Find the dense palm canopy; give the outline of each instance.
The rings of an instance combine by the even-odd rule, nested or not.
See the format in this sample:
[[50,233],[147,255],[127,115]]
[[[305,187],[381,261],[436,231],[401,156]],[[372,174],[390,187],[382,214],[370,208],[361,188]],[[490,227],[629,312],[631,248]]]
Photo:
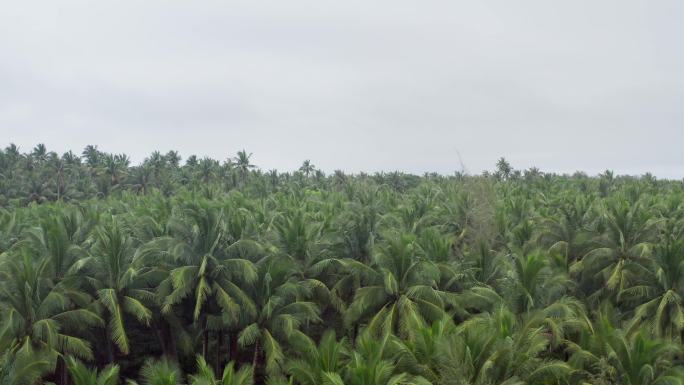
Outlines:
[[329,177],[307,160],[296,172],[261,171],[244,150],[224,162],[191,156],[183,163],[177,152],[154,152],[139,165],[131,165],[128,156],[103,153],[95,146],[59,155],[40,144],[26,154],[11,145],[0,152],[0,383],[22,385],[45,383],[71,384],[316,385],[370,385],[429,384],[443,385],[548,384],[684,384],[684,183],[651,177],[625,177],[606,172],[599,176],[546,174],[537,169],[519,171],[500,158],[495,171],[480,176],[388,173],[348,175],[339,170]]

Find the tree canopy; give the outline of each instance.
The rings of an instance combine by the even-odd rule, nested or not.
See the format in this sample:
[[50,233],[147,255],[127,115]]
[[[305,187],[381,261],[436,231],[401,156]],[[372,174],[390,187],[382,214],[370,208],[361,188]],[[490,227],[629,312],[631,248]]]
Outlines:
[[413,175],[402,173],[348,174],[338,170],[328,176],[307,159],[297,171],[263,171],[252,163],[252,154],[243,150],[223,161],[191,156],[184,162],[176,151],[154,152],[137,166],[125,155],[103,153],[95,146],[59,155],[40,144],[25,154],[12,144],[0,152],[0,383],[23,385],[54,383],[62,385],[170,384],[215,385],[289,384],[313,385],[684,384],[684,182],[647,176],[617,176],[608,171],[597,176],[547,174],[537,169],[517,170],[503,157],[484,175]]

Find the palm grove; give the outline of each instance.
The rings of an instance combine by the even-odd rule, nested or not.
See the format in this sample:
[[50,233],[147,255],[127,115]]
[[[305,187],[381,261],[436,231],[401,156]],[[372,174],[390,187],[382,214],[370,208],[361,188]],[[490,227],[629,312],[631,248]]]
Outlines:
[[25,154],[12,144],[0,153],[0,380],[4,384],[223,384],[382,385],[393,384],[683,384],[684,332],[684,183],[651,177],[615,177],[610,171],[595,177],[514,170],[501,158],[495,171],[478,176],[388,173],[348,175],[340,171],[327,176],[307,160],[297,172],[261,171],[244,150],[223,162],[192,156],[182,162],[177,152],[153,153],[140,165],[132,166],[125,155],[107,154],[90,145],[79,156],[70,151],[60,156],[40,145]]

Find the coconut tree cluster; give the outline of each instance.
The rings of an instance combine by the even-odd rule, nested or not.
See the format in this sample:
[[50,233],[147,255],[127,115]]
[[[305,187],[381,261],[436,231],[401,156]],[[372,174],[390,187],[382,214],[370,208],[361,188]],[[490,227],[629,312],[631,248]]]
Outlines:
[[13,145],[0,152],[0,383],[22,385],[50,383],[62,385],[171,384],[224,385],[280,384],[319,385],[678,384],[684,384],[684,182],[614,175],[609,171],[596,177],[544,173],[537,169],[519,171],[501,158],[495,170],[479,176],[395,173],[326,175],[307,160],[296,172],[261,171],[245,150],[223,161],[191,156],[183,164],[177,152],[154,153],[137,166],[126,156],[105,153],[90,145],[82,152],[59,155],[39,145],[26,154]]

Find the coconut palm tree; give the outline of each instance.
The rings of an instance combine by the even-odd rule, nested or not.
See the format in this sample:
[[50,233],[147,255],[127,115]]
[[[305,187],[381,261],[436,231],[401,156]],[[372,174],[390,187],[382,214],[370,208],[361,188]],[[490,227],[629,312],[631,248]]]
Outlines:
[[660,337],[675,338],[679,335],[680,341],[684,341],[684,240],[677,239],[657,246],[654,253],[654,265],[655,269],[642,284],[636,285],[624,290],[622,296],[627,298],[632,297],[642,303],[636,308],[630,330],[646,329],[652,331],[654,335]]
[[550,264],[551,259],[537,252],[524,256],[516,254],[512,256],[511,271],[503,284],[505,292],[513,306],[519,312],[528,311],[536,307],[542,308],[553,303],[565,294],[573,282],[564,273],[555,271]]
[[345,322],[349,326],[367,319],[370,329],[382,328],[389,331],[396,331],[402,338],[410,338],[415,330],[426,325],[426,321],[432,322],[442,318],[447,304],[458,305],[455,296],[451,293],[435,289],[440,278],[440,269],[435,263],[418,257],[414,236],[409,234],[387,235],[384,244],[379,246],[372,265],[367,266],[357,261],[348,261],[349,267],[365,276],[363,284],[356,292],[345,316]]
[[73,241],[79,241],[75,238],[78,228],[68,228],[72,225],[79,226],[74,221],[79,221],[72,214],[78,215],[74,212],[70,213],[64,212],[57,216],[50,216],[44,219],[39,227],[33,228],[24,233],[33,254],[45,259],[49,264],[50,276],[55,282],[59,282],[65,278],[73,268],[75,263],[86,256],[85,250]]
[[235,167],[240,174],[241,179],[242,183],[244,183],[250,170],[251,170],[257,167],[249,162],[252,155],[252,153],[247,154],[247,153],[244,149],[237,152],[237,154],[233,159],[235,163]]
[[283,345],[294,332],[301,327],[310,323],[320,321],[318,308],[316,304],[306,299],[312,295],[313,288],[298,278],[299,273],[295,265],[288,257],[265,257],[257,263],[258,278],[254,284],[249,290],[249,294],[257,310],[256,316],[247,318],[244,326],[238,336],[238,344],[243,348],[251,346],[253,350],[252,363],[258,381],[264,374],[273,375],[280,373],[285,360]]
[[299,171],[303,173],[307,178],[316,170],[314,165],[308,159],[304,161],[302,165],[299,169]]
[[99,371],[95,368],[89,368],[79,360],[69,356],[67,363],[70,376],[74,385],[117,385],[119,380],[119,365],[107,365],[106,367]]
[[217,377],[211,367],[206,362],[202,356],[197,356],[197,369],[196,373],[189,376],[188,385],[253,385],[254,382],[252,369],[250,365],[244,365],[237,371],[235,367],[235,362],[231,361],[225,367],[220,378]]
[[0,355],[0,383],[10,385],[32,385],[37,383],[45,376],[54,371],[57,354],[46,350],[36,350],[27,339],[17,351],[6,351]]
[[332,385],[396,385],[400,384],[413,385],[427,385],[432,384],[423,377],[400,371],[397,365],[398,355],[393,346],[391,335],[385,332],[379,337],[374,337],[374,333],[367,330],[360,334],[355,342],[355,348],[351,353],[348,363],[340,373],[332,372],[323,372],[324,378],[323,384]]
[[[175,362],[163,358],[158,360],[152,359],[148,359],[140,370],[140,377],[142,385],[180,385],[182,382],[182,374],[178,366]],[[128,384],[133,385],[138,385],[135,381],[128,380]]]
[[601,223],[605,230],[597,239],[598,247],[592,249],[578,264],[576,269],[581,270],[583,275],[587,275],[587,280],[602,283],[603,285],[593,289],[596,298],[612,295],[616,296],[636,281],[638,277],[648,273],[647,266],[656,232],[660,220],[654,217],[643,206],[643,201],[632,205],[625,198],[618,198],[608,202],[602,211]]
[[648,338],[645,332],[640,331],[630,336],[626,335],[622,330],[615,327],[615,312],[610,306],[603,306],[598,313],[596,322],[591,327],[586,329],[576,344],[570,343],[569,350],[572,355],[568,363],[581,370],[580,374],[590,381],[626,384],[684,384],[684,372],[682,367],[672,363],[672,357],[681,352],[681,347],[666,341]]
[[320,342],[317,345],[310,337],[303,333],[299,332],[295,332],[290,338],[290,342],[298,357],[291,359],[287,365],[287,371],[298,384],[305,385],[312,385],[321,384],[326,381],[326,374],[335,373],[340,373],[346,365],[350,347],[344,338],[338,341],[334,330],[327,330],[321,338]]
[[94,168],[100,164],[101,158],[102,153],[98,149],[96,145],[87,145],[82,152],[82,155],[86,162],[89,167]]
[[436,321],[431,325],[420,329],[416,335],[414,340],[403,341],[397,338],[392,339],[398,354],[397,367],[405,372],[417,374],[433,383],[441,383],[440,369],[443,362],[443,356],[442,345],[449,336],[454,333],[456,327],[451,317],[445,316],[442,320]]
[[133,241],[118,224],[116,219],[111,219],[110,222],[96,229],[94,236],[95,242],[87,257],[80,260],[77,267],[78,271],[85,273],[97,296],[97,304],[107,320],[107,352],[110,363],[114,361],[114,353],[110,341],[116,345],[121,353],[125,355],[130,352],[131,345],[128,337],[126,323],[126,315],[130,316],[147,327],[152,317],[152,311],[150,307],[154,302],[154,293],[147,285],[147,271],[138,267],[133,264],[134,252]]
[[[2,311],[0,339],[0,351],[4,351],[8,354],[29,357],[29,351],[35,351],[42,358],[38,361],[49,359],[49,367],[54,368],[57,356],[73,355],[88,360],[93,359],[93,352],[90,343],[77,332],[104,325],[103,320],[95,313],[89,309],[76,306],[88,300],[84,293],[78,298],[74,298],[73,291],[59,284],[55,285],[49,278],[49,260],[45,258],[34,261],[28,248],[22,248],[15,252],[3,254],[0,269],[0,307]],[[65,375],[64,364],[62,360],[61,369]]]
[[550,346],[544,328],[518,321],[513,313],[502,305],[492,313],[484,313],[474,317],[458,326],[457,330],[442,341],[441,350],[442,359],[440,369],[441,378],[448,384],[468,385],[519,384],[531,384],[556,383],[567,378],[571,371],[570,367],[561,361],[544,358],[543,353]]
[[241,315],[254,316],[257,312],[253,301],[239,284],[250,284],[256,280],[257,272],[252,262],[239,258],[230,258],[227,252],[226,235],[226,227],[221,209],[209,206],[205,203],[199,202],[190,205],[184,211],[185,219],[175,224],[174,238],[170,239],[169,253],[176,266],[169,271],[168,277],[159,285],[159,292],[163,299],[162,313],[170,314],[174,307],[189,301],[192,319],[202,334],[202,351],[204,357],[208,355],[209,335],[210,329],[219,330],[223,328],[223,316],[231,326],[237,324]]

